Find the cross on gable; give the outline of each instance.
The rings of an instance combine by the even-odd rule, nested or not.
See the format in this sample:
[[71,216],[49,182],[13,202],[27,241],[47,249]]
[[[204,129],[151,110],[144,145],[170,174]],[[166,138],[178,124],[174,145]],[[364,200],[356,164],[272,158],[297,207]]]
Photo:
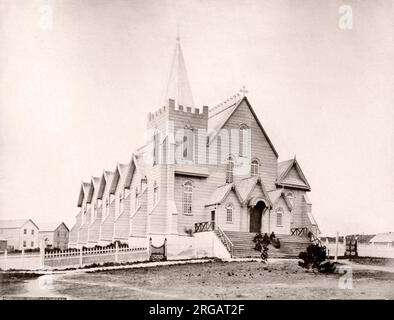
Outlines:
[[244,85],[240,90],[240,92],[241,92],[244,97],[248,92],[245,87]]

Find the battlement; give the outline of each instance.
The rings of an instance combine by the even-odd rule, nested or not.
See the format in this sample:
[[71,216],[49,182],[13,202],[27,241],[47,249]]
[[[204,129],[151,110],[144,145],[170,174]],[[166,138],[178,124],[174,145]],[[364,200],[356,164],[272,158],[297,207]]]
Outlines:
[[185,116],[191,116],[189,117],[195,118],[208,119],[208,116],[209,110],[208,106],[203,106],[203,109],[201,113],[199,108],[195,108],[187,107],[181,105],[175,106],[175,100],[171,99],[169,99],[169,101],[168,106],[164,106],[159,109],[155,112],[153,113],[149,112],[148,115],[148,123],[152,121],[156,120],[164,115],[173,115],[175,114]]

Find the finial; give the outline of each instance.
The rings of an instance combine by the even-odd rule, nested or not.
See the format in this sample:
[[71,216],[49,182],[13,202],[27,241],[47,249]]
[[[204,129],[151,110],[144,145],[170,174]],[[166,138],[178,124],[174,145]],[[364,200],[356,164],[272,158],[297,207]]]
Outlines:
[[294,160],[296,160],[296,153],[294,156]]
[[244,97],[248,92],[245,87],[244,85],[240,90],[240,92],[241,92]]

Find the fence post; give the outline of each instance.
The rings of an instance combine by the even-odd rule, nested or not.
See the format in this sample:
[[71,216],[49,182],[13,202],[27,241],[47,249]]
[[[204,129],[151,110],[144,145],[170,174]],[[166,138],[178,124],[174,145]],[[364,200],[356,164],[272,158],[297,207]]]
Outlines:
[[339,234],[337,231],[336,235],[335,250],[335,255],[334,262],[337,262],[338,258],[338,240]]
[[41,240],[40,245],[40,269],[44,269],[45,265],[45,260],[44,262],[45,256],[45,251],[44,244],[43,240]]
[[82,268],[83,264],[83,249],[81,246],[80,250],[79,263],[80,268]]
[[116,240],[115,245],[115,263],[119,262],[118,261],[118,252],[119,246],[118,248],[118,243]]

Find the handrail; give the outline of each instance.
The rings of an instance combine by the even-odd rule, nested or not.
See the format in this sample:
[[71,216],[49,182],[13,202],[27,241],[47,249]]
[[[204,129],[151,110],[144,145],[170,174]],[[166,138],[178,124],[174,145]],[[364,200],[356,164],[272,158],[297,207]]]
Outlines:
[[299,236],[304,235],[308,237],[312,243],[321,247],[327,252],[327,250],[326,246],[324,246],[319,238],[307,227],[299,227],[295,228],[291,228],[291,234]]
[[220,226],[217,225],[217,229],[219,234],[219,237],[222,242],[225,246],[229,253],[230,253],[231,257],[233,257],[233,248],[234,246],[232,242],[220,227]]
[[206,222],[195,223],[195,229],[194,231],[195,233],[209,231],[214,231],[215,229],[215,222],[213,221],[204,221]]

